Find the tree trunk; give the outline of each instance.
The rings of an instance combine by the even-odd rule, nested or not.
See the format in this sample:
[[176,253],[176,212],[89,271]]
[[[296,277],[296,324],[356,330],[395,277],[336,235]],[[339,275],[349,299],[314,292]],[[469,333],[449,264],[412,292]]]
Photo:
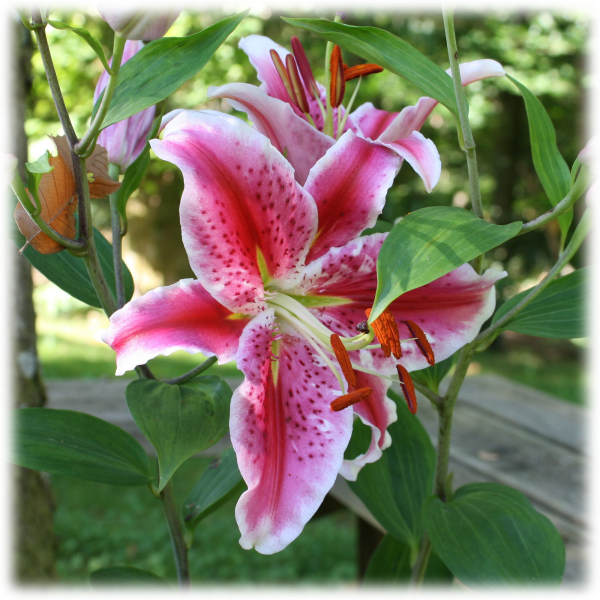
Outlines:
[[[15,466],[13,498],[16,519],[13,531],[14,548],[16,559],[14,565],[16,580],[21,583],[37,583],[55,579],[56,542],[53,530],[54,499],[48,480],[42,473]],[[30,265],[13,244],[12,250],[12,278],[13,282],[11,314],[13,327],[13,363],[15,402],[17,407],[42,407],[46,401],[46,394],[42,379],[36,346],[35,314],[32,297],[33,285]],[[25,109],[29,78],[32,42],[30,34],[17,18],[12,27],[13,40],[12,89],[14,93],[11,106],[12,152],[18,159],[21,176],[24,180],[23,164],[27,161],[27,142],[24,127]]]

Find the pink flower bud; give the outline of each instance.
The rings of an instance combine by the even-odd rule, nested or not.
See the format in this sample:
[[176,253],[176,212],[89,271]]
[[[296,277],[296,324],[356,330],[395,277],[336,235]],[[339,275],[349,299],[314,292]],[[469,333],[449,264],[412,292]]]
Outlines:
[[181,9],[174,9],[170,11],[158,13],[149,11],[123,11],[111,9],[97,8],[100,15],[118,35],[129,40],[153,40],[161,38],[168,30],[180,14]]
[[596,221],[600,221],[600,178],[592,186],[588,191],[585,197],[585,202],[587,205],[587,207],[592,209],[596,218]]
[[15,170],[19,161],[11,154],[4,154],[4,152],[0,152],[0,194],[6,189],[15,176]]
[[594,136],[586,145],[577,158],[579,162],[589,168],[592,173],[598,173],[600,176],[600,133]]
[[[155,115],[155,106],[152,106],[124,120],[114,124],[102,130],[98,139],[98,144],[106,149],[108,154],[108,161],[119,166],[124,170],[139,156],[143,149]],[[142,41],[126,41],[121,64],[127,61],[143,47]],[[99,80],[94,95],[94,104],[108,83],[109,77],[105,70]],[[112,58],[110,64],[112,65]]]

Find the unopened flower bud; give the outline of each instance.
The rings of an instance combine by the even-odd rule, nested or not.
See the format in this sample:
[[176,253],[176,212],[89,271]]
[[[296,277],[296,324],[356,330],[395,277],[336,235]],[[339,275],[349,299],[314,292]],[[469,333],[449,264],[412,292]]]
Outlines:
[[159,13],[145,10],[133,11],[125,11],[110,9],[103,9],[97,8],[100,15],[118,35],[129,40],[153,40],[161,38],[168,30],[180,14],[181,10],[177,9]]
[[600,176],[600,133],[594,136],[586,145],[577,158],[579,162],[589,168],[592,173],[598,173]]
[[7,188],[14,177],[18,162],[17,158],[11,154],[4,154],[4,152],[0,152],[0,194]]
[[591,208],[596,218],[596,221],[600,221],[600,178],[592,186],[588,191],[585,197],[585,202],[588,208]]
[[[155,114],[155,106],[152,106],[124,120],[114,124],[102,130],[98,138],[98,144],[107,150],[108,161],[119,166],[124,170],[140,155],[146,143],[147,136],[151,128]],[[144,47],[141,41],[126,41],[121,64],[123,64]],[[99,80],[94,95],[94,104],[108,83],[109,77],[105,70]],[[112,65],[112,58],[110,64]]]

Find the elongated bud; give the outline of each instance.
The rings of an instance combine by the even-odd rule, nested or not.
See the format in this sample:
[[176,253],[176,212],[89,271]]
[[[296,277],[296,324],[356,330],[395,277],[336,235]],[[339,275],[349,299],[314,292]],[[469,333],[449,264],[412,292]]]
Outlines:
[[416,414],[417,410],[417,399],[413,382],[407,370],[401,365],[399,364],[395,366],[397,370],[401,388],[409,409],[412,414]]
[[294,100],[299,109],[306,114],[310,112],[309,106],[298,70],[296,62],[292,54],[288,54],[286,57],[286,63],[288,75],[294,94]]
[[330,337],[330,341],[331,345],[339,364],[348,383],[352,387],[356,387],[357,385],[356,375],[352,367],[349,355],[338,334],[332,334]]
[[331,80],[330,87],[330,102],[332,107],[336,108],[340,106],[343,100],[345,90],[344,71],[341,50],[339,46],[335,45],[332,52],[330,63]]
[[0,194],[8,187],[15,176],[15,170],[19,162],[16,157],[11,154],[5,154],[4,152],[0,152]]
[[291,84],[286,67],[280,57],[276,50],[272,49],[271,48],[270,53],[274,65],[287,92],[289,96],[291,101],[295,104],[297,104],[295,97],[294,91]]
[[319,90],[311,68],[302,45],[298,37],[294,36],[291,39],[291,43],[294,55],[303,81],[309,93],[313,99],[320,97]]
[[429,365],[433,366],[435,363],[435,358],[433,350],[423,330],[413,321],[408,320],[405,322],[411,333],[414,338],[419,349],[425,357]]
[[585,202],[589,208],[591,208],[594,213],[595,218],[596,216],[596,221],[600,221],[600,178],[592,186],[588,191],[585,197]]
[[180,14],[181,10],[176,9],[159,13],[150,11],[146,9],[137,11],[98,8],[100,15],[120,37],[130,40],[153,40],[161,38],[168,30]]
[[330,405],[331,410],[336,412],[340,411],[369,397],[372,393],[372,388],[361,388],[343,396],[341,396],[333,401]]
[[591,172],[600,174],[600,133],[594,136],[586,145],[584,149],[579,154],[577,159],[581,164],[586,166]]
[[344,76],[345,82],[359,77],[377,73],[382,72],[383,68],[375,64],[369,64],[362,64],[347,68],[346,66],[344,69]]

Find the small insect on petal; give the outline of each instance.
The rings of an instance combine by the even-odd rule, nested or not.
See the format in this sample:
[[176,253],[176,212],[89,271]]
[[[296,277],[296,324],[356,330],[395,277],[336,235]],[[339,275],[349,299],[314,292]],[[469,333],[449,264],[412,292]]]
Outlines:
[[340,337],[336,334],[332,334],[330,337],[330,343],[347,382],[352,387],[356,387],[357,383],[356,376],[351,364],[350,358],[346,349],[341,341]]
[[362,333],[368,334],[369,332],[369,328],[367,320],[359,323],[356,326],[356,330]]
[[344,76],[345,82],[359,77],[377,73],[382,72],[383,68],[378,65],[368,63],[370,64],[362,64],[358,65],[348,68],[344,67]]
[[402,365],[398,364],[396,367],[401,385],[400,385],[409,409],[412,414],[416,414],[417,410],[417,399],[413,382],[407,370]]
[[291,43],[294,56],[297,62],[299,70],[305,85],[313,99],[317,99],[320,95],[318,87],[308,60],[302,45],[298,37],[294,36],[291,39]]
[[369,397],[372,393],[372,388],[361,388],[343,396],[341,396],[333,401],[330,405],[331,410],[338,412]]
[[339,46],[335,45],[331,56],[330,65],[330,74],[331,78],[330,83],[330,103],[333,108],[339,107],[342,103],[345,92],[345,88],[344,71],[341,50]]
[[435,363],[435,358],[433,350],[423,330],[415,323],[407,319],[406,324],[410,331],[412,336],[416,338],[416,344],[426,359],[429,365],[433,366]]

